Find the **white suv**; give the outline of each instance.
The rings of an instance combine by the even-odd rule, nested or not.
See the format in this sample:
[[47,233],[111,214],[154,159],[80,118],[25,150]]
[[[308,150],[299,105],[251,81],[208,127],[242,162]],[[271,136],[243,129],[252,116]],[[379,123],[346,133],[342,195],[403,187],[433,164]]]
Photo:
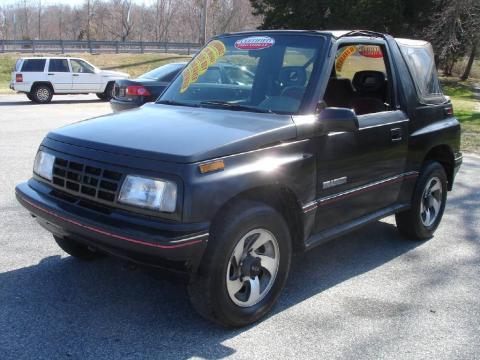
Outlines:
[[10,88],[15,91],[25,93],[30,100],[39,103],[46,103],[50,102],[54,94],[76,94],[95,93],[100,99],[109,101],[112,97],[113,87],[115,80],[129,78],[128,74],[120,72],[102,70],[82,59],[78,58],[54,57],[36,57],[32,58],[22,58],[17,61],[11,79]]

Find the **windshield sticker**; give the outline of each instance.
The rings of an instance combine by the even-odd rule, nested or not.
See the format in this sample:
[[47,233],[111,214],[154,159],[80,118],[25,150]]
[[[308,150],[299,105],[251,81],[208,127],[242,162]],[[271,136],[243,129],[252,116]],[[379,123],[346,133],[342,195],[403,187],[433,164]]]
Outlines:
[[383,54],[380,47],[379,46],[371,45],[363,45],[358,47],[358,50],[359,54],[365,57],[372,58],[383,58]]
[[234,43],[235,48],[242,50],[259,50],[267,48],[272,46],[275,44],[275,40],[273,38],[266,36],[253,36],[251,37],[250,37],[238,40]]
[[211,42],[204,48],[201,51],[189,64],[182,72],[182,84],[180,90],[181,93],[185,92],[189,87],[190,85],[198,80],[199,76],[203,75],[211,65],[215,64],[218,60],[218,59],[224,55],[226,50],[225,45],[220,40],[215,40]]
[[357,51],[355,46],[348,46],[341,54],[337,59],[336,62],[335,69],[337,72],[341,72],[343,65],[347,58]]

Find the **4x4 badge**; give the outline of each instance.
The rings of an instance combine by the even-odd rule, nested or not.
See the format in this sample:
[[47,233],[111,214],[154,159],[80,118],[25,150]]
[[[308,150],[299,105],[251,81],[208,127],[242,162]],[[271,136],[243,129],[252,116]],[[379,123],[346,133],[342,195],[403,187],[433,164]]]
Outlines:
[[345,184],[347,181],[347,177],[345,176],[343,177],[334,179],[326,181],[323,182],[323,189],[326,189],[343,184]]

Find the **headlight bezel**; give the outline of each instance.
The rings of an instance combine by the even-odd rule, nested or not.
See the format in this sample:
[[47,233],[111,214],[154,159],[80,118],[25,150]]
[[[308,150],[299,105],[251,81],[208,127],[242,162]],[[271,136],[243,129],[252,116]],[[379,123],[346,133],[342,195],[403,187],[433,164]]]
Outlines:
[[53,172],[55,161],[55,155],[49,153],[42,150],[38,150],[34,160],[33,169],[33,173],[37,176],[52,183],[53,177]]
[[[118,192],[116,201],[123,206],[127,206],[131,208],[140,209],[155,213],[172,215],[178,212],[178,203],[180,188],[178,183],[169,179],[135,174],[126,174],[123,179],[120,188]],[[132,185],[143,185],[155,185],[157,191],[161,191],[162,194],[157,193],[152,200],[152,205],[148,205],[146,201],[140,201],[138,197],[132,196],[132,192],[139,191],[139,189],[132,189]],[[165,199],[170,202],[165,203]],[[128,189],[125,187],[131,187]],[[160,185],[161,189],[158,188]]]

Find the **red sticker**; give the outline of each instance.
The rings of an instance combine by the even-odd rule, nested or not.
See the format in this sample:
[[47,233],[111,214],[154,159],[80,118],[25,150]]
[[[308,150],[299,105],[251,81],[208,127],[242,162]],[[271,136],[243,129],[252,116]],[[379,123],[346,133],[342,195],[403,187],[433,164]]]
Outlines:
[[360,46],[358,50],[358,51],[362,56],[370,58],[382,58],[383,54],[381,48],[378,46],[373,45],[371,46]]
[[235,48],[243,50],[259,50],[267,48],[272,46],[275,44],[275,40],[273,38],[266,36],[252,36],[254,37],[243,38],[245,39],[238,40],[234,43]]

